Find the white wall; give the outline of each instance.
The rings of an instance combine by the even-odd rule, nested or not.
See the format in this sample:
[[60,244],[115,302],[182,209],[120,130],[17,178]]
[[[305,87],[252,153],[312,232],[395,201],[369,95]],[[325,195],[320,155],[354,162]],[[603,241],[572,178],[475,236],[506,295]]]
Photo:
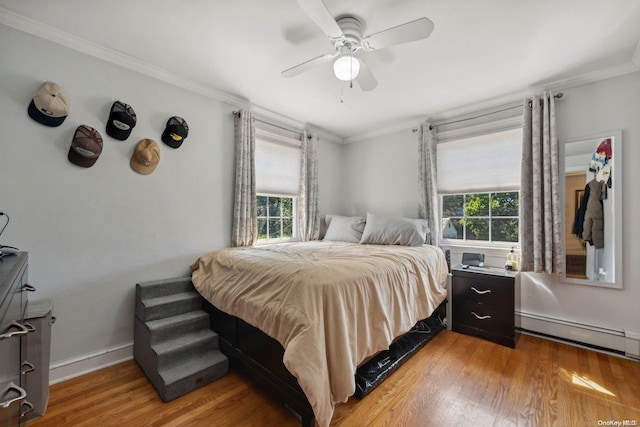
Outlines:
[[418,210],[418,161],[419,139],[418,133],[413,133],[409,129],[399,132],[349,144],[345,148],[344,152],[345,172],[345,182],[349,184],[342,189],[343,214],[365,216],[369,212],[380,214],[417,218]]
[[[0,210],[9,214],[11,221],[0,241],[30,251],[29,281],[38,289],[29,299],[52,298],[56,320],[52,330],[52,363],[53,367],[71,365],[60,375],[75,375],[74,361],[93,360],[83,368],[91,369],[109,361],[109,352],[130,358],[133,333],[135,284],[143,281],[187,275],[190,264],[205,252],[230,245],[234,159],[232,106],[159,81],[7,27],[0,25],[0,82],[0,130]],[[48,79],[64,87],[71,100],[70,114],[60,128],[45,127],[27,116],[27,107],[36,89]],[[86,169],[69,163],[67,156],[74,129],[82,124],[95,127],[105,139],[103,153],[93,167]],[[320,207],[331,211],[339,203],[331,200],[339,185],[340,146],[322,140],[319,144]],[[131,104],[137,113],[138,123],[127,141],[118,141],[108,136],[104,130],[110,107],[116,99]],[[144,176],[131,171],[129,161],[135,144],[142,138],[153,138],[161,145],[161,162],[153,174]],[[173,115],[184,117],[190,126],[189,136],[178,150],[167,147],[160,139],[166,120]]]
[[[556,102],[558,136],[560,141],[616,129],[622,129],[623,166],[623,264],[624,288],[620,290],[561,283],[553,276],[526,274],[521,279],[520,311],[573,322],[624,331],[630,335],[640,333],[640,312],[637,308],[640,301],[640,269],[636,258],[640,251],[640,224],[634,219],[640,210],[640,199],[636,185],[640,180],[640,119],[640,72],[564,90],[564,97]],[[369,211],[413,217],[417,212],[417,171],[418,135],[407,130],[350,144],[345,151],[347,181],[349,185],[343,199],[345,213],[361,215]],[[492,257],[492,265],[500,266],[505,258],[501,255]],[[451,256],[453,264],[459,261],[461,249]],[[589,340],[589,335],[565,338]]]
[[522,311],[614,329],[621,329],[630,335],[638,335],[640,331],[640,312],[637,308],[640,301],[640,273],[637,256],[640,252],[640,224],[635,219],[640,208],[637,185],[640,180],[640,169],[637,164],[640,157],[640,73],[636,72],[625,76],[564,90],[565,96],[556,103],[556,111],[558,137],[561,141],[617,129],[622,130],[622,194],[622,215],[623,237],[622,253],[623,275],[623,290],[611,289],[562,283],[547,275],[537,274],[526,274],[521,281],[521,299]]

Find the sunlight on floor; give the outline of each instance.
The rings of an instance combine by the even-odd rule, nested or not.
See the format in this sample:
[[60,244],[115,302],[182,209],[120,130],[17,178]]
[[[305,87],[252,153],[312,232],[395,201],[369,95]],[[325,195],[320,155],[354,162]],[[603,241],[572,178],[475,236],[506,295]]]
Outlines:
[[563,369],[565,378],[569,379],[572,384],[592,390],[596,391],[609,396],[616,397],[616,395],[594,381],[585,376],[581,376],[574,371],[572,374]]

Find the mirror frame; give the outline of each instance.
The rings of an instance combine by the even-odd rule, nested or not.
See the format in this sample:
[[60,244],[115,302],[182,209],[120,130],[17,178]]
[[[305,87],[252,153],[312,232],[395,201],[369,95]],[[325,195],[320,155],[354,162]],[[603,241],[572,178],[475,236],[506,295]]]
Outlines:
[[[612,171],[612,190],[614,217],[611,219],[614,223],[614,273],[614,282],[607,282],[584,279],[571,278],[566,276],[566,267],[560,276],[560,280],[567,283],[618,289],[623,289],[622,252],[622,205],[621,201],[622,197],[622,174],[621,170],[622,162],[622,130],[614,130],[612,131],[602,132],[564,140],[559,142],[559,168],[561,172],[560,187],[562,198],[561,202],[563,223],[566,221],[565,202],[566,193],[565,189],[566,183],[565,158],[565,144],[583,141],[593,139],[602,139],[608,137],[612,137],[613,164]],[[562,229],[563,252],[567,251],[564,243],[566,239],[565,227],[563,225]],[[564,260],[566,264],[566,254]]]

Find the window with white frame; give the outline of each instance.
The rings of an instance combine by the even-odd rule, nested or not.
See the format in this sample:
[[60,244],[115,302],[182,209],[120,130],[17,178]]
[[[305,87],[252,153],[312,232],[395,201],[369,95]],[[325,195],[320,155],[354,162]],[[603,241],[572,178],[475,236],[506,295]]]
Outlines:
[[294,197],[267,195],[257,195],[258,240],[291,239],[294,237],[295,208],[295,201]]
[[481,243],[486,244],[514,244],[519,242],[519,197],[521,158],[522,130],[518,128],[445,141],[437,145],[437,185],[441,203],[442,243],[455,244]]
[[255,154],[258,243],[265,243],[295,239],[297,235],[296,210],[299,187],[301,146],[300,142],[294,139],[265,131],[261,129],[256,129]]
[[519,192],[514,191],[510,192],[478,193],[471,193],[442,196],[443,238],[464,241],[477,241],[518,243],[519,239]]

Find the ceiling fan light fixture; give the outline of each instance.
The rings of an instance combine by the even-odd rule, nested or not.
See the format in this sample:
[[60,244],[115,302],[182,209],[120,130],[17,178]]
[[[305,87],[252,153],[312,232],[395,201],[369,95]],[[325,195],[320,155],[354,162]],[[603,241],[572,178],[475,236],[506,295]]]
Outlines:
[[343,55],[338,58],[334,63],[334,72],[336,77],[340,80],[345,81],[349,81],[354,80],[358,76],[360,69],[360,64],[359,60],[351,55]]

